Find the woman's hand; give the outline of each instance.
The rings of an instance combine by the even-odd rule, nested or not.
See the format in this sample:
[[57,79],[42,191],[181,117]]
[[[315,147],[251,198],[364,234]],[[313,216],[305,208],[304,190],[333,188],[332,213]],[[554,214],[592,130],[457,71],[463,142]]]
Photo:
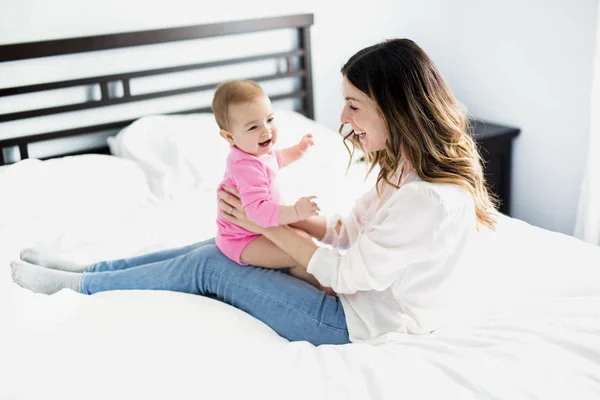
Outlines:
[[248,218],[242,206],[237,189],[230,187],[224,185],[218,193],[220,198],[219,202],[220,212],[224,219],[251,232],[259,234],[263,234],[263,228]]

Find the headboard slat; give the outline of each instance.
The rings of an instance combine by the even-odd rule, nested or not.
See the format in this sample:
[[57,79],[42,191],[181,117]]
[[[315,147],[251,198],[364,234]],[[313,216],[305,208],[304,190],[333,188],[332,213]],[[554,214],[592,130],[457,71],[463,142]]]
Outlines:
[[95,51],[163,43],[196,39],[289,28],[299,28],[313,25],[313,14],[299,14],[294,15],[214,23],[182,27],[103,35],[43,41],[4,45],[0,46],[0,62],[12,61]]
[[[100,83],[102,97],[100,101],[89,101],[82,103],[78,103],[26,111],[13,112],[13,113],[0,114],[0,122],[12,121],[29,118],[58,114],[66,112],[80,111],[90,109],[128,103],[154,99],[209,90],[214,88],[220,83],[218,82],[204,85],[192,86],[180,89],[175,89],[148,93],[144,94],[110,98],[108,94],[107,82]],[[253,77],[247,78],[258,82],[295,77],[303,77],[306,71],[295,71],[288,73],[283,73]]]
[[28,143],[20,143],[18,146],[20,154],[21,159],[26,159],[29,157],[28,150]]
[[123,85],[123,89],[124,93],[123,95],[126,99],[127,98],[131,97],[130,83],[130,79],[128,78],[122,78],[124,79],[120,79]]
[[179,72],[229,65],[241,64],[249,62],[283,58],[297,56],[303,56],[306,52],[301,49],[291,51],[261,54],[252,56],[240,57],[208,62],[183,65],[174,67],[161,68],[107,75],[45,83],[5,88],[0,88],[0,97],[31,93],[49,90],[96,84],[103,82],[117,81],[125,79],[130,80],[136,78]]
[[314,101],[313,94],[312,71],[311,49],[310,34],[309,26],[307,26],[300,29],[300,47],[304,49],[305,53],[301,63],[301,68],[306,71],[304,79],[304,87],[306,88],[307,94],[304,107],[305,108],[307,117],[314,119]]

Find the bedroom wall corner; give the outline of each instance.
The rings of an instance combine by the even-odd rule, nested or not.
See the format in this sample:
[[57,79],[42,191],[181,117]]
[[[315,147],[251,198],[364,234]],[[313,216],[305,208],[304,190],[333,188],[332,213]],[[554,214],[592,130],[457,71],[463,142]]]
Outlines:
[[444,57],[438,62],[455,93],[474,116],[494,122],[509,124],[522,128],[514,143],[512,178],[512,215],[536,226],[571,235],[575,221],[584,166],[589,130],[590,97],[595,39],[597,0],[551,0],[484,2],[473,0],[454,1],[452,22],[447,22],[442,41],[436,45],[452,48],[451,56]]

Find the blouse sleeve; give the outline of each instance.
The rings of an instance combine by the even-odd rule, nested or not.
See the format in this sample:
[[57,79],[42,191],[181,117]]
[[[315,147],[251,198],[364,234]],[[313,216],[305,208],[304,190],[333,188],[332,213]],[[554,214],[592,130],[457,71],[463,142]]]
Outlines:
[[443,235],[439,235],[441,228],[447,224],[448,217],[439,195],[429,188],[407,186],[389,200],[394,202],[383,212],[387,213],[379,224],[371,226],[358,236],[354,244],[342,255],[335,249],[319,248],[311,258],[307,270],[323,285],[341,294],[352,294],[358,291],[376,290],[381,291],[389,287],[397,278],[402,270],[408,265],[421,262],[431,257],[443,247],[444,243]]
[[335,215],[327,219],[326,232],[321,242],[332,246],[339,249],[346,249],[354,243],[360,231],[365,226],[365,214],[374,201],[378,201],[377,193],[375,188],[361,196],[357,201],[352,211],[349,216],[343,217],[339,215]]

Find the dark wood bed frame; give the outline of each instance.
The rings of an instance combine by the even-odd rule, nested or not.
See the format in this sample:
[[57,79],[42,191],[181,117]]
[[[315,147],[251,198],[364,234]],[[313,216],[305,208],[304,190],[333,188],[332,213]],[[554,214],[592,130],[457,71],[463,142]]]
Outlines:
[[[286,60],[287,71],[268,75],[245,77],[259,82],[294,77],[300,78],[301,85],[299,90],[271,97],[272,101],[287,99],[301,99],[302,107],[298,111],[310,118],[314,118],[313,91],[312,84],[310,28],[313,23],[312,13],[286,16],[215,23],[173,28],[34,42],[0,45],[0,62],[7,62],[98,51],[230,35],[282,29],[296,29],[298,36],[296,48],[286,52],[270,53],[192,64],[106,75],[4,88],[0,88],[0,101],[9,96],[34,93],[50,90],[86,86],[99,86],[101,94],[100,100],[89,100],[79,103],[0,114],[0,124],[30,118],[91,109],[214,89],[220,82],[136,95],[130,91],[130,80],[136,78],[229,65],[265,60]],[[109,130],[119,130],[132,123],[134,119],[84,126],[11,138],[0,138],[0,165],[6,164],[3,149],[18,148],[20,159],[29,158],[29,145],[33,143],[68,137],[87,135]],[[48,158],[90,153],[109,154],[108,146],[104,146],[75,152],[55,154]],[[117,97],[110,94],[108,86],[114,82],[121,82],[124,95]],[[171,114],[210,112],[210,107],[177,111]]]

